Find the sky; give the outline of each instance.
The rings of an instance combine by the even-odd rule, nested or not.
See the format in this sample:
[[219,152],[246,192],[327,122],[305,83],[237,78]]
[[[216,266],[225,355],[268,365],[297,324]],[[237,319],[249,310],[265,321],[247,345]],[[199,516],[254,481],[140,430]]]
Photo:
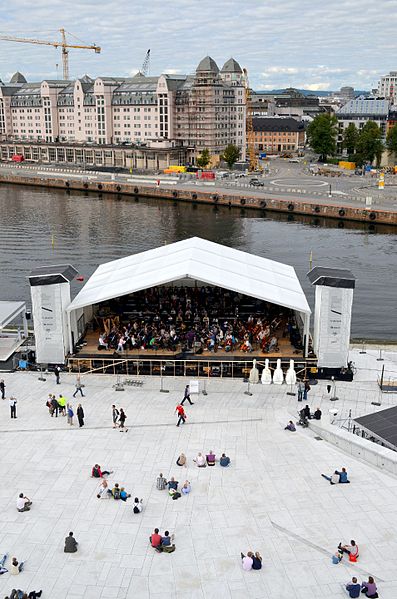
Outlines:
[[[198,1],[186,0],[158,0],[111,2],[100,0],[16,0],[0,0],[0,34],[56,41],[59,37],[59,27],[65,27],[70,43],[98,44],[102,49],[101,55],[89,50],[71,50],[69,56],[71,77],[92,76],[114,76],[127,77],[135,74],[142,65],[147,49],[151,49],[150,74],[173,73],[191,74],[205,55],[212,56],[220,68],[231,55],[248,71],[251,87],[257,90],[291,87],[325,91],[338,89],[343,85],[351,85],[358,89],[370,90],[377,85],[379,77],[397,68],[397,0],[327,0],[202,0]],[[17,69],[30,81],[62,78],[60,50],[51,47],[0,41],[0,79],[6,83]]]

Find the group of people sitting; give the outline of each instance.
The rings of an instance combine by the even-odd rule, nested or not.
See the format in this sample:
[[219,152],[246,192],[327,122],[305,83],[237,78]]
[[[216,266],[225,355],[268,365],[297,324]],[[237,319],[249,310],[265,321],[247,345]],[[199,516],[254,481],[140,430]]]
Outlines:
[[371,599],[375,599],[379,597],[377,590],[377,586],[372,576],[369,576],[367,581],[363,581],[362,584],[358,583],[357,577],[352,577],[351,582],[347,583],[345,587],[349,597],[353,599],[357,599],[363,593],[367,598]]
[[321,474],[322,477],[329,481],[331,485],[340,484],[345,484],[349,483],[347,471],[345,467],[342,467],[341,471],[335,470],[333,474],[330,476],[324,475],[326,474]]
[[[284,335],[289,335],[291,341],[297,347],[301,347],[299,330],[289,313],[280,312],[280,308],[262,301],[252,299],[254,312],[245,314],[242,304],[245,297],[240,294],[214,287],[155,287],[138,292],[133,296],[135,317],[124,323],[120,323],[120,316],[96,318],[100,328],[98,343],[98,349],[112,349],[119,352],[136,349],[143,350],[168,350],[175,351],[180,346],[190,349],[196,346],[200,350],[216,351],[220,348],[227,352],[238,349],[247,353],[256,349],[266,353],[278,351],[278,340],[276,331],[282,327]],[[128,313],[127,299],[120,298],[111,305],[112,309],[120,314]]]
[[242,564],[243,570],[247,571],[254,570],[260,570],[262,567],[262,558],[258,552],[254,553],[250,551],[246,554],[241,553]]
[[[199,451],[197,455],[193,460],[197,467],[202,468],[208,466],[215,466],[217,460],[215,455],[211,449],[205,456]],[[223,467],[226,467],[230,465],[230,458],[223,452],[219,460],[219,464]],[[177,466],[187,466],[187,459],[185,454],[181,453],[178,458],[176,462]]]
[[42,590],[38,591],[35,591],[25,592],[19,589],[12,589],[10,595],[5,597],[4,599],[36,599],[40,598],[42,594]]
[[17,575],[23,570],[24,562],[19,563],[16,557],[11,557],[11,562],[9,568],[6,568],[5,564],[8,556],[8,554],[4,554],[2,558],[0,560],[0,575],[1,575],[9,571],[11,573],[9,574]]
[[173,543],[175,534],[170,535],[169,531],[167,529],[164,533],[164,535],[159,535],[159,529],[155,528],[153,533],[149,538],[151,545],[157,552],[162,553],[171,553],[175,551],[175,544]]
[[[99,487],[97,495],[97,499],[106,498],[112,498],[115,500],[120,500],[125,502],[132,496],[125,489],[124,487],[120,487],[119,483],[114,484],[113,488],[110,488],[108,483],[105,477],[109,476],[113,471],[102,470],[100,464],[95,464],[92,469],[91,477],[96,478],[102,478],[102,481]],[[133,513],[138,513],[142,512],[143,506],[143,500],[136,497],[134,498]]]

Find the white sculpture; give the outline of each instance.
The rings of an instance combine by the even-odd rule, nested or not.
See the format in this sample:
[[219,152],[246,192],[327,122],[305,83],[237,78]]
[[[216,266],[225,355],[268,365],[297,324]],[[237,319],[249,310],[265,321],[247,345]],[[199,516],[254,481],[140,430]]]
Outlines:
[[273,383],[276,384],[282,384],[284,380],[284,376],[283,372],[281,368],[281,359],[277,359],[277,365],[273,375]]
[[269,359],[265,358],[265,366],[263,370],[262,369],[261,381],[263,385],[267,384],[265,385],[271,384],[272,380],[272,375],[271,371],[269,367]]
[[249,378],[249,383],[252,384],[257,384],[259,381],[259,373],[258,369],[256,365],[256,359],[254,359],[253,362],[253,367],[250,371]]
[[296,373],[294,369],[294,360],[290,359],[290,364],[285,377],[285,380],[288,385],[295,385],[297,377],[296,378]]

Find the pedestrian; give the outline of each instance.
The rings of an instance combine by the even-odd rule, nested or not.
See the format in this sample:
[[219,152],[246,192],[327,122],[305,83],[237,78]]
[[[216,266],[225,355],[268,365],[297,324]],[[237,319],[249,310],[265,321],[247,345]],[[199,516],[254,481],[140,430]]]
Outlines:
[[3,401],[5,398],[5,390],[6,386],[3,378],[2,380],[1,378],[0,383],[0,390],[2,397]]
[[308,393],[311,389],[310,385],[308,380],[305,380],[304,385],[303,396],[303,400],[306,401],[307,401],[307,397]]
[[113,428],[117,428],[118,426],[118,422],[120,413],[118,409],[117,409],[115,405],[112,405],[112,414]]
[[302,382],[300,380],[298,383],[298,401],[302,401],[304,389],[304,386]]
[[[59,409],[62,415],[65,416],[66,416],[66,398],[61,394],[60,393],[58,400],[57,399],[58,403]],[[54,398],[56,397],[54,396],[53,396]]]
[[65,538],[65,543],[64,552],[67,553],[72,553],[77,552],[77,547],[78,543],[75,539],[73,535],[73,532],[69,532],[69,536]]
[[52,408],[51,412],[51,416],[53,417],[55,412],[55,417],[59,417],[58,416],[59,405],[55,395],[52,395],[51,404]]
[[54,372],[56,380],[56,384],[60,384],[60,375],[61,369],[57,364],[54,368]]
[[82,404],[78,404],[78,407],[76,411],[77,416],[79,424],[79,428],[80,427],[84,426],[84,411],[81,405]]
[[68,403],[67,406],[67,421],[69,425],[73,425],[73,421],[74,413],[71,404]]
[[178,421],[176,426],[179,427],[179,426],[181,422],[185,423],[187,417],[183,407],[181,404],[178,404],[176,408],[176,412],[178,413]]
[[16,406],[17,402],[16,398],[12,397],[9,400],[10,409],[11,419],[14,418],[16,419],[17,418],[16,411]]
[[80,375],[78,375],[77,378],[75,387],[76,387],[73,397],[75,397],[78,392],[80,392],[81,396],[84,397],[81,381]]
[[120,408],[119,419],[119,424],[120,432],[128,432],[128,429],[125,429],[125,421],[127,417],[123,409],[124,408]]
[[184,395],[183,400],[182,400],[180,405],[183,405],[186,400],[188,401],[190,405],[194,405],[193,401],[192,403],[190,397],[190,386],[188,385],[187,384],[185,388]]

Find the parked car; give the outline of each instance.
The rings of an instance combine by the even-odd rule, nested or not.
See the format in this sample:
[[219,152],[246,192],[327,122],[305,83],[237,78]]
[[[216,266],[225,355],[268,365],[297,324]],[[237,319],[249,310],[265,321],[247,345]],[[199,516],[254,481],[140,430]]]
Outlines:
[[258,178],[252,178],[254,179],[250,179],[249,184],[252,186],[260,187],[264,187],[264,182],[259,180]]
[[240,174],[236,174],[235,177],[238,178],[242,178],[246,177],[246,174],[244,173],[238,173]]

